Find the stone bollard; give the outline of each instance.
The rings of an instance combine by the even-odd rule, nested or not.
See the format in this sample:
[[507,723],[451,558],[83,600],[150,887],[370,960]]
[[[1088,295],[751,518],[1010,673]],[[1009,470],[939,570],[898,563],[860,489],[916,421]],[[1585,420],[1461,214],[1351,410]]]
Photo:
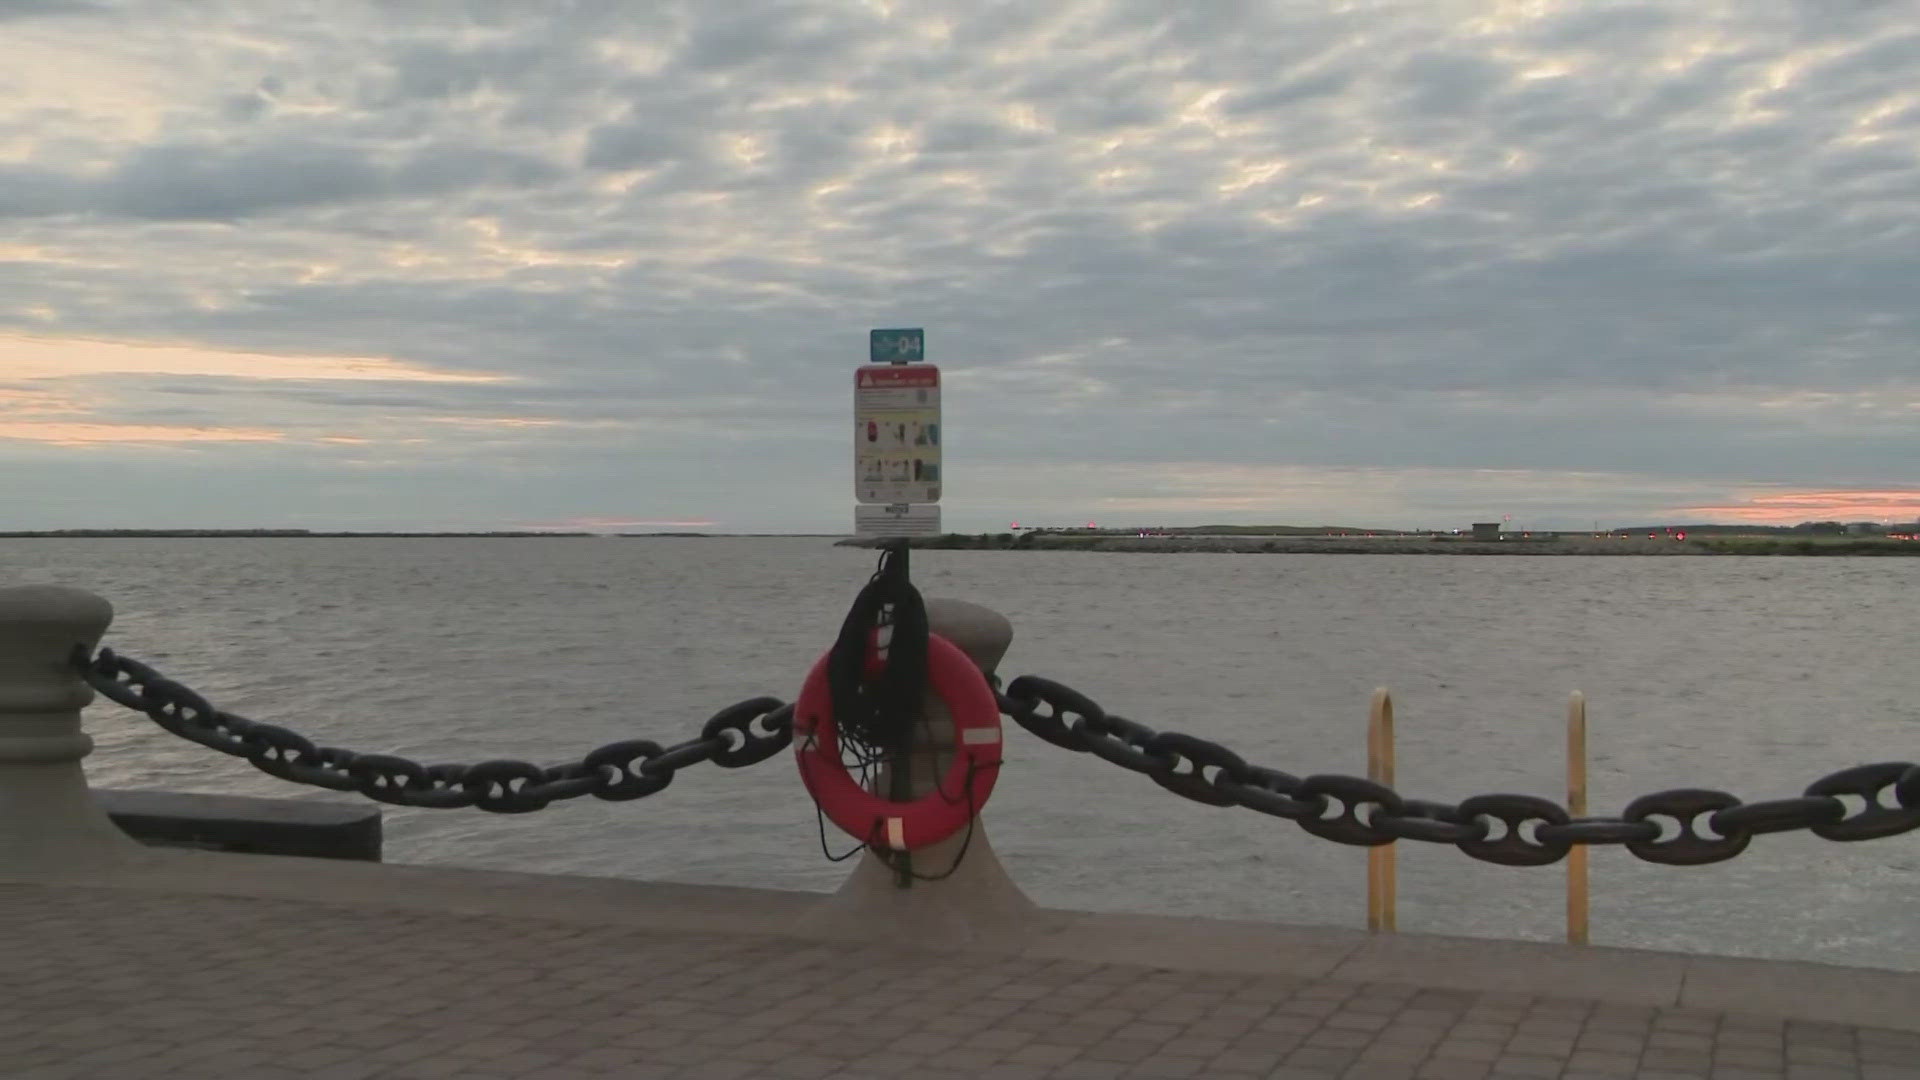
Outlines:
[[92,649],[112,620],[111,604],[83,590],[40,585],[0,589],[0,875],[33,877],[47,873],[124,862],[136,858],[144,850],[117,827],[90,794],[80,762],[91,750],[94,742],[80,728],[80,710],[95,697],[92,689],[71,669],[70,658],[76,645]]
[[[1010,880],[995,853],[978,816],[968,829],[913,853],[912,866],[918,874],[940,874],[954,866],[951,876],[935,881],[916,881],[902,889],[893,870],[867,850],[843,886],[798,921],[802,933],[835,939],[885,940],[906,944],[971,944],[989,941],[1018,942],[1038,929],[1037,906]],[[992,673],[1010,645],[1014,630],[1005,616],[979,605],[953,599],[926,599],[930,631],[953,642],[986,673]],[[924,746],[909,757],[907,772],[912,798],[927,794],[952,761],[953,727],[943,704],[929,693],[927,715],[932,731]],[[890,778],[883,774],[876,782],[885,793]]]

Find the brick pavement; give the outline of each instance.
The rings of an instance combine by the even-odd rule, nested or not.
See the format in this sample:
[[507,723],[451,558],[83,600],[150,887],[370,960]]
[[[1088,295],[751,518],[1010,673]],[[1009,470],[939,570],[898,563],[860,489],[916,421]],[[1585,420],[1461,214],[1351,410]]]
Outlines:
[[0,885],[0,1076],[62,1078],[232,1077],[250,1080],[474,1077],[849,1078],[1335,1078],[1450,1080],[1521,1077],[1741,1080],[1920,1080],[1920,1034],[1759,1016],[1321,978],[1164,970],[1142,965],[830,945],[782,937],[642,929],[520,917],[66,886]]

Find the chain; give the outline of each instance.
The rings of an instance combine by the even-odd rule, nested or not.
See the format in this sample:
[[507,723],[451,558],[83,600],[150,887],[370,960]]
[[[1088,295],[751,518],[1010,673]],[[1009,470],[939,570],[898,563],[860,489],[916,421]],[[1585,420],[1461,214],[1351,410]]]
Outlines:
[[[1156,732],[1143,724],[1109,714],[1086,696],[1060,683],[1025,675],[997,694],[1001,711],[1041,739],[1065,749],[1089,753],[1146,776],[1174,793],[1212,806],[1246,808],[1295,822],[1312,835],[1344,844],[1375,847],[1403,839],[1453,845],[1472,858],[1504,865],[1547,865],[1563,859],[1574,845],[1622,845],[1641,860],[1668,865],[1697,865],[1729,860],[1744,851],[1754,836],[1805,829],[1830,841],[1857,841],[1897,835],[1920,828],[1920,766],[1904,762],[1861,765],[1817,779],[1798,797],[1746,803],[1726,792],[1694,788],[1663,791],[1635,798],[1618,817],[1572,817],[1564,807],[1546,798],[1515,794],[1482,794],[1455,804],[1410,799],[1377,782],[1344,774],[1302,777],[1250,764],[1222,745],[1176,732]],[[1841,800],[1842,795],[1859,799],[1858,807]]]
[[402,757],[317,746],[295,731],[220,711],[194,690],[167,679],[150,666],[103,649],[92,658],[77,648],[73,662],[93,689],[123,706],[143,713],[172,734],[249,761],[255,768],[281,779],[341,791],[354,791],[387,804],[437,809],[474,808],[499,814],[539,811],[554,802],[588,795],[614,802],[641,798],[667,788],[680,768],[706,761],[728,769],[757,764],[784,750],[792,740],[792,706],[770,697],[753,698],[722,709],[703,725],[700,736],[668,747],[644,738],[614,742],[589,752],[580,762],[547,767],[516,760],[493,760],[470,765],[423,765]]
[[[1920,829],[1920,766],[1900,761],[1863,765],[1832,773],[1810,784],[1801,796],[1748,803],[1724,791],[1688,788],[1652,793],[1633,800],[1618,817],[1575,817],[1553,800],[1521,794],[1482,794],[1455,804],[1410,799],[1375,781],[1332,773],[1304,777],[1249,763],[1222,745],[1179,732],[1162,732],[1113,714],[1068,686],[1025,675],[997,694],[1000,711],[1037,736],[1061,748],[1090,753],[1145,776],[1178,795],[1216,807],[1242,807],[1295,822],[1312,835],[1352,846],[1379,846],[1403,839],[1453,845],[1472,858],[1505,865],[1546,865],[1562,860],[1574,845],[1622,845],[1642,860],[1669,865],[1698,865],[1728,860],[1744,852],[1754,836],[1805,829],[1827,840],[1846,842],[1882,838]],[[757,764],[784,750],[792,739],[792,706],[767,696],[723,708],[705,723],[698,737],[667,747],[643,738],[606,744],[575,763],[546,767],[515,759],[425,766],[402,757],[317,746],[295,731],[220,711],[195,691],[107,648],[92,656],[77,648],[73,663],[94,690],[184,738],[240,758],[272,776],[404,806],[525,814],[584,794],[612,802],[638,799],[666,789],[679,769],[705,761],[729,769]]]

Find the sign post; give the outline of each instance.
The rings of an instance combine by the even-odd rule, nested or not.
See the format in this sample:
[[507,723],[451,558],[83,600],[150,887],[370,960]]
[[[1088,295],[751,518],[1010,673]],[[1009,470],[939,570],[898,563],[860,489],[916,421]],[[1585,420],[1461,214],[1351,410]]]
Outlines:
[[876,329],[870,332],[870,363],[856,369],[854,404],[855,525],[858,536],[937,535],[940,531],[939,502],[943,485],[940,374],[937,366],[915,362],[924,359],[924,331],[917,329]]

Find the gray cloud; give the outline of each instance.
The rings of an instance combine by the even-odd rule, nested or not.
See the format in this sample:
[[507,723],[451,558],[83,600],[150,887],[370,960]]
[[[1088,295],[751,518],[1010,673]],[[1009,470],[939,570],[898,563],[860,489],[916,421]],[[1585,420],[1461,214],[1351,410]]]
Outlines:
[[[313,454],[312,475],[411,461],[481,481],[501,461],[542,476],[542,513],[718,517],[761,506],[743,527],[835,528],[845,516],[846,379],[870,325],[923,325],[950,372],[950,522],[1135,491],[1143,469],[1174,499],[1212,469],[1260,498],[1263,469],[1501,470],[1557,474],[1625,517],[1654,518],[1680,490],[1725,502],[1768,485],[1898,485],[1920,452],[1914,207],[1920,204],[1920,43],[1897,4],[1642,4],[1519,12],[1472,3],[1344,13],[1261,3],[936,6],[909,10],[816,4],[436,3],[127,6],[115,20],[19,19],[20,48],[90,57],[117,98],[67,100],[55,86],[0,107],[0,138],[37,148],[0,166],[0,331],[174,342],[273,353],[371,357],[513,378],[499,383],[93,379],[78,383],[106,421],[159,423],[200,387],[194,419],[286,429],[287,444],[206,445],[176,457],[285,479],[283,455]],[[636,455],[697,462],[727,483],[684,484],[663,465],[608,484]],[[354,481],[403,516],[415,482],[398,466]],[[61,450],[0,439],[0,459],[63,469]]]
[[107,6],[90,0],[0,0],[0,23],[32,19],[100,15],[110,10]]
[[135,216],[160,219],[222,219],[318,204],[355,201],[373,196],[384,187],[380,170],[349,148],[296,140],[265,145],[233,147],[202,143],[173,143],[144,148],[125,161],[101,187],[102,208]]
[[69,188],[79,199],[67,207],[160,220],[231,220],[308,207],[424,196],[491,185],[525,187],[549,181],[560,175],[556,166],[511,150],[453,144],[428,146],[391,165],[379,163],[368,151],[347,145],[284,139],[256,143],[224,144],[181,142],[145,147],[127,159],[99,186],[90,200],[85,184]]
[[59,213],[71,205],[71,177],[50,169],[31,165],[0,164],[0,218],[41,216]]

